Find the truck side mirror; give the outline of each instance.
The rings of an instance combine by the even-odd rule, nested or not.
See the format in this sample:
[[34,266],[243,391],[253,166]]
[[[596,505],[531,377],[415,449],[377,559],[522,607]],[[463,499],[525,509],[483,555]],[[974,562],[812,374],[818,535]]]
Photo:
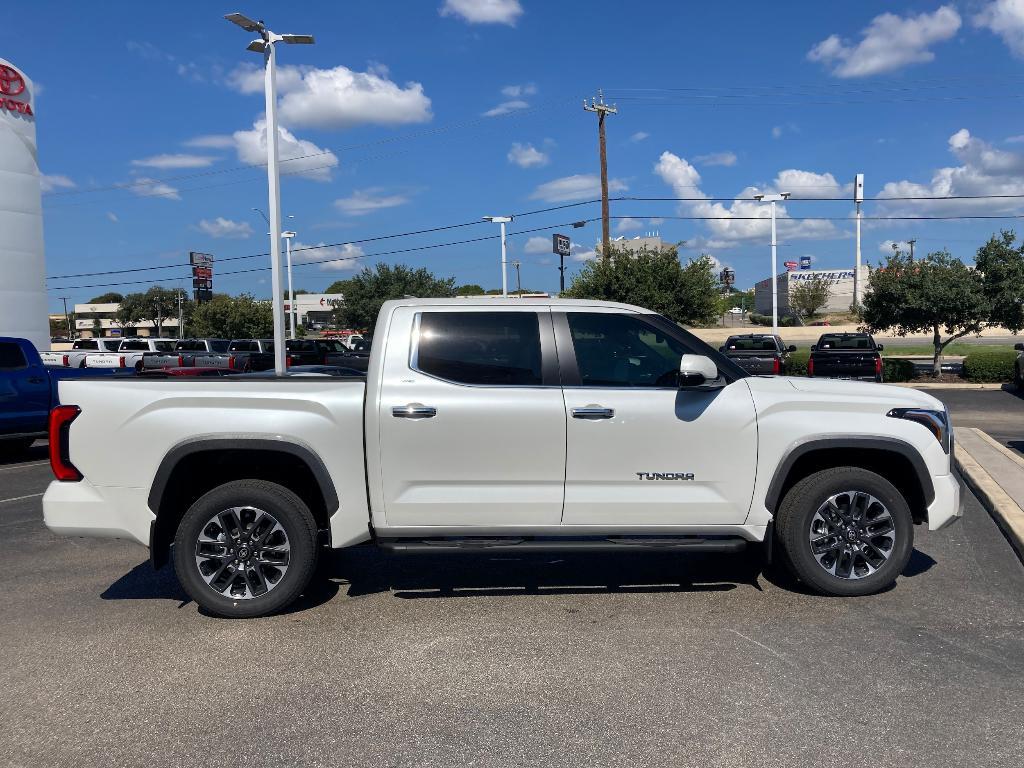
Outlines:
[[878,351],[882,351],[884,349],[884,345],[882,344],[878,344],[877,343],[876,348]]
[[[723,354],[726,350],[726,347],[721,345],[718,349],[719,352],[723,352]],[[1024,345],[1018,345],[1016,346],[1024,348]]]
[[1014,346],[1014,350],[1019,351],[1024,351],[1024,343],[1016,343]]
[[680,389],[704,387],[711,385],[719,379],[719,372],[715,363],[709,358],[702,355],[684,354],[681,359],[679,373],[679,381],[678,385]]
[[814,344],[812,346],[811,344],[810,351],[812,352],[817,351],[817,346],[818,345]]
[[787,351],[791,353],[797,351],[797,347],[794,345],[790,345],[787,347]]

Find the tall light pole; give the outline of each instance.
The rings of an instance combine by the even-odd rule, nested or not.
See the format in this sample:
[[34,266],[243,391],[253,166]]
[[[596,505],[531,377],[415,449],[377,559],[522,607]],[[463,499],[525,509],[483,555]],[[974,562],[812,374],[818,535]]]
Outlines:
[[500,224],[501,254],[502,280],[502,297],[508,297],[507,282],[507,260],[506,237],[506,224],[513,220],[513,216],[484,216],[484,220]]
[[772,321],[773,335],[778,335],[778,294],[777,269],[777,243],[776,220],[776,203],[790,198],[790,193],[779,193],[777,194],[764,194],[754,195],[755,200],[770,203],[771,231],[771,270],[772,292]]
[[280,240],[281,236],[280,187],[278,161],[278,136],[276,94],[275,45],[279,42],[290,44],[314,44],[314,38],[310,35],[279,35],[268,29],[262,21],[254,21],[240,13],[231,13],[224,17],[247,31],[259,33],[260,38],[249,43],[247,50],[263,54],[265,71],[266,133],[271,257],[272,261],[272,301],[274,320],[274,350],[275,374],[280,377],[286,373],[286,357],[281,276]]
[[281,234],[286,242],[286,261],[289,302],[290,338],[295,339],[296,337],[297,315],[295,303],[295,296],[293,288],[292,273],[291,242],[297,233],[293,231],[286,231]]
[[862,218],[861,205],[863,198],[864,174],[855,174],[854,195],[856,214],[856,234],[855,257],[854,284],[854,306],[859,308],[861,301],[861,266],[862,262],[861,251],[861,222]]

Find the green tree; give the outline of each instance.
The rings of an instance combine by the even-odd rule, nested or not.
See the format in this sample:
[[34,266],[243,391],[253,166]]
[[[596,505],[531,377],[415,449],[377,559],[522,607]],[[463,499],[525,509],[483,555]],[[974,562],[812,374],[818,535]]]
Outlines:
[[273,336],[273,313],[271,301],[258,300],[249,294],[243,293],[236,297],[216,293],[211,300],[197,305],[193,310],[190,325],[191,332],[198,337],[233,338],[267,338]]
[[438,278],[424,268],[415,269],[402,265],[377,264],[374,269],[366,268],[348,281],[344,305],[335,312],[339,322],[353,328],[371,328],[376,319],[382,305],[387,300],[407,297],[450,297],[454,295],[455,278]]
[[351,282],[351,279],[342,279],[334,282],[326,288],[325,293],[330,294],[345,294],[347,291]]
[[69,329],[68,321],[62,315],[59,319],[49,318],[49,332],[51,337],[73,337],[73,330],[75,323],[75,317],[71,313],[69,318],[71,325]]
[[828,302],[834,282],[823,275],[814,275],[810,279],[799,281],[797,285],[790,288],[789,295],[789,306],[802,317],[806,319],[813,318]]
[[574,277],[570,286],[562,295],[567,298],[598,299],[632,304],[653,310],[679,323],[694,325],[707,325],[717,319],[720,288],[711,258],[705,255],[689,262],[685,267],[681,264],[675,246],[658,251],[643,250],[633,253],[610,250],[609,258],[591,261]]
[[115,292],[108,292],[95,297],[88,302],[89,304],[120,303],[124,297],[122,294]]
[[1000,325],[1015,333],[1024,329],[1024,243],[1015,247],[1016,237],[1014,231],[1002,231],[999,236],[993,235],[986,244],[979,249],[976,256],[976,266],[983,276],[985,293],[990,305],[990,322]]
[[933,339],[933,375],[939,376],[941,353],[948,344],[966,335],[980,333],[990,315],[990,304],[987,298],[981,273],[970,269],[946,251],[938,251],[914,262],[903,252],[897,252],[887,258],[882,266],[872,271],[863,300],[862,318],[867,330],[873,332],[893,330],[901,337],[910,333],[931,332]]
[[485,290],[480,285],[474,284],[459,285],[455,290],[455,295],[460,296],[470,296],[485,295]]
[[178,291],[158,286],[153,286],[143,293],[131,293],[124,296],[121,302],[115,319],[122,328],[136,327],[141,321],[148,321],[153,327],[154,335],[162,337],[163,325],[164,321],[170,317],[177,317],[178,305]]

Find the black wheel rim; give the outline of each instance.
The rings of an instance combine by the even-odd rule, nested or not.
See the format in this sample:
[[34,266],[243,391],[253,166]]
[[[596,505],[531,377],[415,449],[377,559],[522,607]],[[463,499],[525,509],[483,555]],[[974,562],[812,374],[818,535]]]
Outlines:
[[809,543],[811,552],[819,566],[832,576],[845,580],[862,579],[875,573],[888,561],[894,549],[896,533],[892,515],[882,501],[866,492],[852,490],[833,494],[818,509],[812,517],[809,528]]
[[286,531],[276,518],[269,513],[251,506],[240,506],[226,509],[211,516],[201,529],[195,544],[195,560],[199,575],[214,592],[235,600],[247,600],[263,597],[279,585],[289,567],[291,546]]

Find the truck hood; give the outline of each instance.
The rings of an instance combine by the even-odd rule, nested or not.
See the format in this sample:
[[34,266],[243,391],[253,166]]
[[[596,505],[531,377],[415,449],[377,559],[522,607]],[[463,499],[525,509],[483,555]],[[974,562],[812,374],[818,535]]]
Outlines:
[[921,391],[905,387],[877,383],[817,378],[789,377],[763,377],[753,376],[746,379],[753,392],[763,392],[767,394],[778,394],[793,390],[820,398],[833,399],[838,402],[848,402],[852,401],[885,403],[891,407],[909,407],[943,411],[945,407],[941,401]]

